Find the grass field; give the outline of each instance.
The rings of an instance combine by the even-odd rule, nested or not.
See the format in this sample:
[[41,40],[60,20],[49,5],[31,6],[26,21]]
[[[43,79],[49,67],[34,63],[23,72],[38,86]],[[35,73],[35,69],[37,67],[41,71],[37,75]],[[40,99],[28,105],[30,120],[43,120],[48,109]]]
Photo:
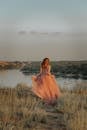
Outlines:
[[0,87],[0,130],[87,130],[87,84],[77,84],[77,87],[72,90],[61,89],[62,95],[58,100],[56,105],[54,106],[47,106],[42,100],[37,97],[31,92],[31,88],[30,88],[25,84],[19,84],[14,88],[6,88]]

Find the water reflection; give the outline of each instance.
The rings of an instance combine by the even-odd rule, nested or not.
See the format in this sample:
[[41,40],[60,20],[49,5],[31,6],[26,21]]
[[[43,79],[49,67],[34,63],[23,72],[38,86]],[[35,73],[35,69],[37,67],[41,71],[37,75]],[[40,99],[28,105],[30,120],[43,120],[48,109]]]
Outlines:
[[[0,71],[0,86],[6,87],[4,86],[9,87],[14,87],[19,83],[24,83],[28,85],[29,86],[33,85],[32,84],[31,77],[33,75],[25,75],[21,72],[18,70],[2,70],[4,71]],[[67,79],[63,78],[56,78],[57,83],[61,86],[59,87],[63,87],[68,88],[66,87],[70,88],[75,87],[77,83],[87,82],[87,80],[77,79],[71,79],[65,78]]]

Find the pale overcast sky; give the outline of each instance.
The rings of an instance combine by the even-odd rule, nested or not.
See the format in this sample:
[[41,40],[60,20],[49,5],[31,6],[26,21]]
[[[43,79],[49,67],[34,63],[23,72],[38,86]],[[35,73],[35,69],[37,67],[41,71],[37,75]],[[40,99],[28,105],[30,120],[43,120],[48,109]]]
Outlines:
[[[40,60],[44,58],[45,57],[49,57],[53,60],[87,60],[87,8],[87,0],[0,0],[0,60]],[[78,36],[74,36],[70,35],[73,33],[83,33],[81,34],[77,37]],[[43,32],[47,32],[52,34],[43,34]],[[54,32],[61,32],[61,34],[55,33],[51,33]],[[35,32],[40,32],[38,33],[33,33]]]

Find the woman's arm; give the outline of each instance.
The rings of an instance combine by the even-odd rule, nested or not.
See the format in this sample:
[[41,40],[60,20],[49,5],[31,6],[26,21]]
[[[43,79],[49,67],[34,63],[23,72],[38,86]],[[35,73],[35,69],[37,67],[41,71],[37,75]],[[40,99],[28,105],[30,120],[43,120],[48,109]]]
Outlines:
[[48,74],[52,73],[50,72],[51,70],[51,65],[49,65],[48,68]]
[[36,75],[37,77],[41,75],[40,74],[42,73],[42,68],[40,68],[40,72]]
[[42,66],[40,69],[40,73],[42,73]]

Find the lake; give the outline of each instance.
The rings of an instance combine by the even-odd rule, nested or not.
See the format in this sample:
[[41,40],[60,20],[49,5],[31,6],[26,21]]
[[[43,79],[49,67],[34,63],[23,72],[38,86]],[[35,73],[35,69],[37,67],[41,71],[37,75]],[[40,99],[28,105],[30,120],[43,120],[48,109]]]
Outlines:
[[[25,75],[21,72],[19,71],[21,70],[4,70],[0,71],[0,87],[14,87],[19,83],[24,83],[28,85],[28,86],[32,86],[32,82],[31,77],[33,75]],[[61,86],[59,87],[64,87],[68,88],[66,87],[70,88],[74,87],[79,83],[87,82],[87,80],[79,79],[73,79],[65,78],[67,79],[63,78],[56,78],[57,83]]]

